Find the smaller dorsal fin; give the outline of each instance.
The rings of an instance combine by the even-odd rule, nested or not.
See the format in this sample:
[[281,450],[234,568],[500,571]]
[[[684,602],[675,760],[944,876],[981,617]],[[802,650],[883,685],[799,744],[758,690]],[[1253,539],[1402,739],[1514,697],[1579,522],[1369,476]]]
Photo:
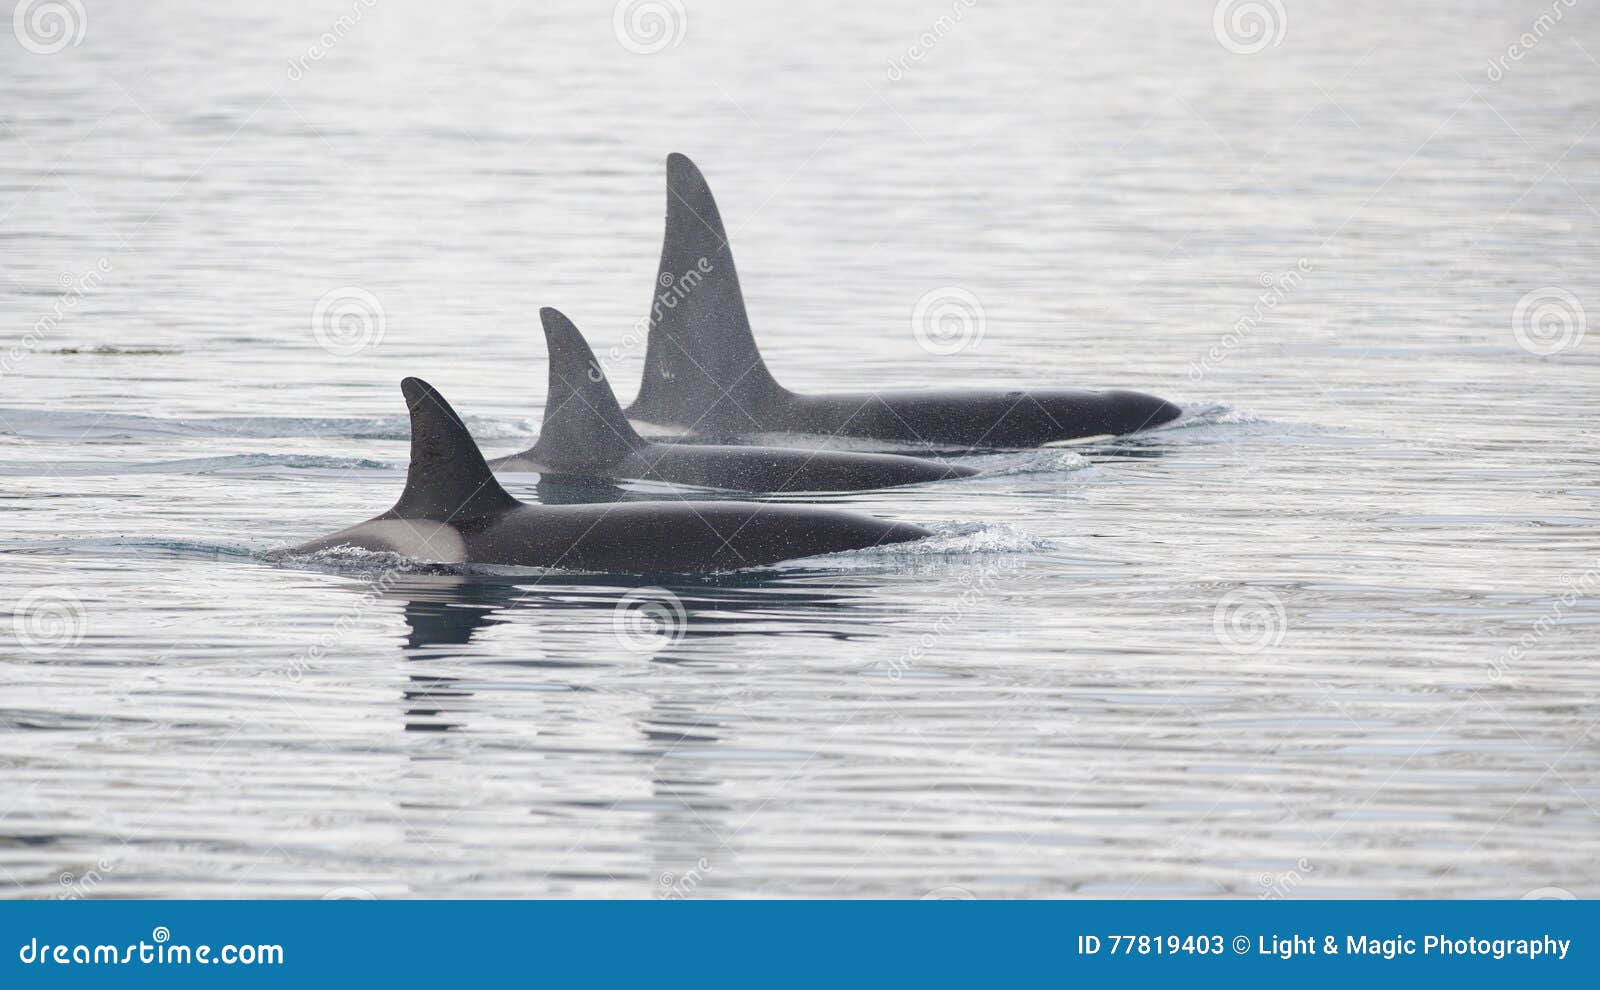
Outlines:
[[440,522],[462,523],[514,506],[518,502],[498,484],[466,427],[445,399],[432,386],[418,378],[408,377],[401,384],[411,417],[411,453],[405,490],[391,512],[392,517],[436,520]]
[[576,326],[560,311],[547,307],[539,310],[548,348],[549,377],[545,413],[538,440],[528,455],[534,460],[560,472],[607,467],[646,442],[633,430],[617,401],[603,369]]

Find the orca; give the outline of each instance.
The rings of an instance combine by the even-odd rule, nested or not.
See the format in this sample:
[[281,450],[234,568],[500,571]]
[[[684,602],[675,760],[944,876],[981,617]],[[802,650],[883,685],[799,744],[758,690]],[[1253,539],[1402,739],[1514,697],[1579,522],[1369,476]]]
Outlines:
[[920,457],[792,448],[662,443],[647,441],[636,432],[624,414],[599,362],[575,325],[553,307],[539,310],[549,351],[548,393],[539,440],[527,451],[489,461],[494,470],[588,477],[649,480],[747,492],[815,492],[871,489],[971,476],[977,470]]
[[731,439],[766,433],[802,433],[871,439],[961,450],[1035,447],[1055,442],[1130,433],[1178,418],[1181,408],[1161,398],[1129,390],[1043,389],[928,389],[799,394],[782,387],[763,363],[752,333],[726,232],[710,188],[698,168],[683,154],[671,154],[667,160],[668,188],[665,233],[657,284],[673,288],[658,294],[651,309],[645,370],[639,394],[626,412],[629,418],[647,428],[686,430],[702,436]]
[[402,555],[430,563],[526,566],[606,573],[664,573],[724,571],[836,552],[911,541],[931,535],[926,529],[858,513],[804,506],[725,501],[675,501],[553,505],[526,504],[514,498],[499,485],[459,416],[433,387],[415,377],[401,382],[411,417],[410,461],[404,490],[394,507],[373,519],[290,549],[288,553],[307,554],[343,546]]

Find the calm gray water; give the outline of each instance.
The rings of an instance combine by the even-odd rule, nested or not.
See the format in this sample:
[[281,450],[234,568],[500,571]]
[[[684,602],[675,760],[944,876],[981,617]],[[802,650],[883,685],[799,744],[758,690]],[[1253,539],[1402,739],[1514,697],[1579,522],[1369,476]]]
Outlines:
[[[13,897],[1600,896],[1600,61],[1600,17],[1588,3],[1260,2],[1217,20],[1211,3],[902,3],[854,6],[661,0],[618,23],[610,4],[277,3],[268,5],[67,0],[0,40],[0,505],[0,643],[0,886]],[[987,470],[969,481],[828,500],[936,527],[930,543],[649,590],[584,575],[454,575],[371,560],[268,562],[261,553],[371,516],[396,498],[407,452],[401,376],[424,374],[458,405],[492,455],[520,449],[538,432],[546,372],[535,307],[559,305],[587,332],[629,397],[659,249],[666,153],[692,154],[718,190],[758,336],[779,379],[800,390],[896,384],[1075,384],[1142,388],[1184,402],[1186,420],[1135,439],[969,458]],[[917,301],[955,291],[966,322],[918,338]]]

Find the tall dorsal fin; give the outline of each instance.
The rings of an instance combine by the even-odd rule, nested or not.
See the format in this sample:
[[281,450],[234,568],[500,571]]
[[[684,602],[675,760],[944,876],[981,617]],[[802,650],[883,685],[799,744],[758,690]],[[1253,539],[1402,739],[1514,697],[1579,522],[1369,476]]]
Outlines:
[[617,401],[601,365],[575,325],[560,311],[547,307],[540,310],[549,356],[549,375],[545,414],[538,441],[530,452],[531,458],[556,470],[578,470],[611,465],[644,442],[632,428]]
[[408,377],[401,384],[411,416],[411,451],[405,491],[390,513],[396,517],[462,523],[519,504],[495,480],[470,434],[450,405],[432,386],[418,378]]
[[673,153],[667,160],[668,193],[663,248],[651,309],[645,369],[640,392],[628,414],[639,420],[694,426],[709,432],[720,430],[739,432],[759,429],[760,409],[785,394],[763,363],[753,337],[726,232],[712,193],[701,172],[685,155]]

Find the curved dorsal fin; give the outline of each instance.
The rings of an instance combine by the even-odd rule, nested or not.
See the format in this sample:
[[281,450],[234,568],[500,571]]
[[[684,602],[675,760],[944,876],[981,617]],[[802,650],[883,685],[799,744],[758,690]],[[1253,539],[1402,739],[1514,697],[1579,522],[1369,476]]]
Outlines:
[[601,365],[575,325],[560,311],[547,307],[540,310],[549,356],[549,375],[545,414],[538,440],[530,452],[531,458],[554,469],[574,471],[613,464],[644,442],[632,428],[617,401]]
[[663,247],[651,309],[645,369],[639,395],[628,413],[639,420],[698,426],[709,431],[758,429],[761,407],[785,393],[766,368],[753,338],[726,232],[711,190],[697,167],[685,155],[674,153],[667,160],[668,194]]
[[411,451],[405,490],[391,512],[391,516],[460,523],[514,506],[519,503],[497,483],[472,437],[453,409],[432,386],[418,378],[408,377],[401,384],[411,416]]

